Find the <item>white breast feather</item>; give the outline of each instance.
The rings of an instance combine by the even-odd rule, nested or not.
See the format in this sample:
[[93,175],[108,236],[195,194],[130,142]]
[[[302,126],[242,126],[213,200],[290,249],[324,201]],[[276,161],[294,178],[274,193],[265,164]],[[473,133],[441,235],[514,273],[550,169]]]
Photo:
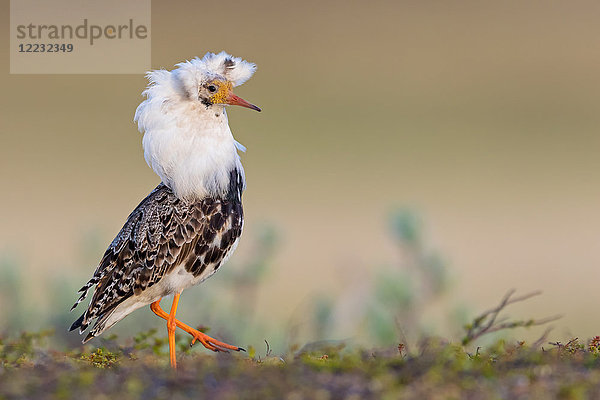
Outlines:
[[242,85],[254,72],[257,66],[239,58],[235,58],[223,52],[218,54],[208,53],[201,59],[197,58],[178,64],[174,71],[160,70],[151,71],[147,75],[150,83],[143,94],[147,99],[140,104],[136,111],[134,120],[138,122],[138,129],[144,134],[143,143],[145,159],[149,165],[159,176],[165,184],[171,188],[177,197],[184,199],[196,199],[211,195],[220,196],[228,191],[230,171],[236,167],[243,176],[243,171],[237,149],[245,150],[234,138],[228,125],[228,121],[224,106],[207,107],[193,97],[199,86],[209,78],[219,77],[226,79],[234,86]]
[[135,118],[138,122],[139,128],[144,134],[143,140],[144,154],[147,163],[155,171],[165,184],[171,188],[177,197],[185,199],[202,198],[208,195],[222,195],[228,190],[230,171],[236,167],[243,175],[243,170],[237,150],[237,144],[229,127],[225,107],[214,107],[210,110],[200,103],[194,102],[157,101],[153,96],[138,106]]

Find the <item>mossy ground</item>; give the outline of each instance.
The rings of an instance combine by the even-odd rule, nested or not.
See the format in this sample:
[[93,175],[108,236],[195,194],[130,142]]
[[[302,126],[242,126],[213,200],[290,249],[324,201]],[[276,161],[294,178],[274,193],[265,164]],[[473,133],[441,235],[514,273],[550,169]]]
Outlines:
[[[84,347],[68,352],[57,351],[44,344],[44,334],[24,334],[16,339],[2,339],[0,343],[0,399],[25,398],[58,399],[80,398],[91,399],[214,398],[225,399],[399,399],[507,399],[554,398],[575,399],[600,398],[600,337],[586,342],[574,340],[566,344],[550,343],[540,348],[533,348],[524,343],[499,342],[488,348],[470,352],[462,346],[435,339],[425,340],[413,354],[407,354],[402,346],[386,349],[369,350],[333,345],[310,346],[310,351],[291,351],[286,355],[262,354],[250,348],[248,353],[215,354],[199,349],[178,353],[178,371],[170,369],[162,341],[152,333],[139,336],[130,346],[119,346],[114,342],[107,348]],[[180,348],[187,347],[182,336]]]
[[[259,343],[264,336],[280,351],[274,353],[268,344],[263,348],[248,347],[248,353],[214,354],[198,345],[190,348],[190,337],[177,335],[178,371],[170,370],[167,339],[164,329],[141,332],[131,339],[131,333],[143,330],[135,324],[119,341],[108,333],[81,347],[78,335],[67,335],[66,330],[74,318],[67,312],[74,299],[64,287],[78,287],[62,279],[55,296],[48,296],[48,311],[42,312],[24,296],[28,281],[23,279],[18,264],[0,264],[0,303],[7,305],[2,329],[11,328],[10,334],[0,336],[0,399],[188,399],[542,399],[552,398],[575,399],[600,398],[600,338],[549,343],[549,327],[536,342],[496,341],[499,336],[510,331],[515,338],[519,330],[547,324],[559,316],[537,319],[514,319],[505,313],[507,307],[541,294],[537,291],[520,295],[510,289],[498,304],[472,318],[451,318],[454,329],[438,329],[453,339],[428,338],[414,344],[425,335],[429,304],[443,299],[449,285],[448,271],[441,259],[425,245],[418,217],[408,212],[401,212],[392,219],[394,236],[409,261],[380,272],[362,298],[365,306],[354,314],[355,320],[342,329],[333,322],[343,320],[334,312],[343,301],[326,292],[315,296],[315,304],[302,313],[305,320],[301,325],[295,316],[290,317],[292,327],[305,326],[304,336],[280,321],[256,317],[254,298],[266,286],[261,286],[275,242],[273,232],[267,231],[258,242],[255,258],[248,259],[242,268],[198,293],[201,297],[186,303],[204,305],[193,315],[200,320],[237,311],[235,315],[221,322],[217,338],[237,337],[238,344]],[[289,343],[303,343],[302,338],[358,337],[364,347],[343,342],[327,341],[309,343],[301,347]],[[33,320],[40,326],[55,326],[56,332],[23,333],[19,336],[13,333],[30,325]],[[453,316],[452,305],[448,302],[445,315]],[[230,301],[224,301],[223,292],[232,294]],[[201,310],[208,310],[207,315],[198,315]]]

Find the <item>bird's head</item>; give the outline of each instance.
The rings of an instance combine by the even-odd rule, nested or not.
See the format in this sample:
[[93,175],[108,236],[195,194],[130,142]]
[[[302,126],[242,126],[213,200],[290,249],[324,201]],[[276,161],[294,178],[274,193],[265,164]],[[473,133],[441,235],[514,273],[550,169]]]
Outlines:
[[[260,108],[246,101],[233,93],[233,83],[227,80],[216,78],[205,82],[205,83],[198,86],[198,100],[207,107],[214,105],[237,105],[255,110],[261,112]],[[192,86],[191,90],[196,89]]]
[[[233,93],[233,88],[244,83],[252,76],[256,69],[254,64],[222,52],[217,54],[208,53],[202,58],[197,58],[177,64],[175,69],[171,71],[163,70],[150,71],[147,75],[150,83],[144,94],[147,98],[146,103],[160,103],[162,108],[166,103],[172,106],[190,106],[195,109],[204,109],[209,110],[214,106],[238,105],[261,112],[260,108],[244,100]],[[137,111],[144,111],[144,107]]]
[[144,134],[143,141],[145,159],[166,185],[170,187],[179,198],[201,198],[209,194],[222,195],[230,189],[230,178],[234,170],[243,176],[243,170],[237,150],[245,149],[233,137],[224,108],[228,105],[237,105],[260,111],[258,107],[233,94],[233,88],[244,83],[252,76],[256,69],[254,64],[222,52],[217,54],[208,53],[202,58],[197,58],[177,64],[173,70],[154,70],[147,74],[149,84],[143,93],[146,98],[137,108],[134,119],[138,124],[139,131]]

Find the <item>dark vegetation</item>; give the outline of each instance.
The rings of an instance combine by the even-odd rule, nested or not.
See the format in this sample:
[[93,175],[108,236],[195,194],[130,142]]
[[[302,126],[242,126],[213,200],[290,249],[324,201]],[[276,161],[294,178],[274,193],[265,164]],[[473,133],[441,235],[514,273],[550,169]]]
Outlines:
[[[542,332],[538,339],[527,342],[510,338],[525,329],[547,324],[559,316],[536,319],[510,319],[506,308],[540,294],[536,292],[520,295],[511,289],[497,305],[469,320],[464,318],[458,307],[443,309],[450,321],[442,332],[456,332],[442,337],[431,331],[425,318],[432,303],[441,302],[451,286],[452,278],[443,259],[423,241],[422,225],[414,213],[402,211],[391,217],[393,235],[402,256],[400,263],[381,267],[372,282],[356,321],[355,332],[340,332],[336,327],[338,300],[327,294],[314,295],[314,303],[307,305],[310,325],[300,336],[293,321],[288,329],[255,316],[255,300],[269,271],[270,256],[278,247],[275,232],[267,227],[259,232],[255,250],[244,266],[224,270],[221,279],[210,285],[215,291],[199,291],[197,301],[209,310],[201,319],[219,328],[216,337],[230,339],[233,331],[242,344],[251,343],[247,353],[214,354],[197,345],[190,347],[190,338],[181,333],[177,337],[179,370],[171,371],[168,361],[168,347],[164,330],[144,327],[141,317],[131,316],[132,324],[117,336],[109,332],[93,342],[82,346],[77,335],[68,336],[65,329],[74,315],[66,313],[75,292],[63,288],[71,285],[75,290],[79,282],[50,282],[51,312],[36,310],[23,295],[24,281],[12,263],[5,261],[0,270],[0,299],[3,305],[3,326],[24,329],[23,334],[6,328],[0,336],[0,399],[26,398],[145,399],[153,398],[360,399],[421,399],[554,398],[575,399],[600,398],[600,336],[590,339],[574,338],[563,343],[550,339],[551,329]],[[32,318],[53,329],[37,331],[24,330]],[[351,335],[368,340],[326,340]],[[216,301],[217,293],[231,293],[230,299]],[[215,314],[229,315],[226,320],[210,319]]]

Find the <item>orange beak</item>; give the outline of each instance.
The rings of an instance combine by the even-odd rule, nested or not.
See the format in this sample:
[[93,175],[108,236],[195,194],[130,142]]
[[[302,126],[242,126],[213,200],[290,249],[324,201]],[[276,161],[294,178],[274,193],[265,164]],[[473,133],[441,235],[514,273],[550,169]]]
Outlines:
[[232,92],[230,91],[226,99],[226,104],[231,105],[236,105],[252,109],[259,112],[262,110],[260,108],[254,105],[239,97]]

